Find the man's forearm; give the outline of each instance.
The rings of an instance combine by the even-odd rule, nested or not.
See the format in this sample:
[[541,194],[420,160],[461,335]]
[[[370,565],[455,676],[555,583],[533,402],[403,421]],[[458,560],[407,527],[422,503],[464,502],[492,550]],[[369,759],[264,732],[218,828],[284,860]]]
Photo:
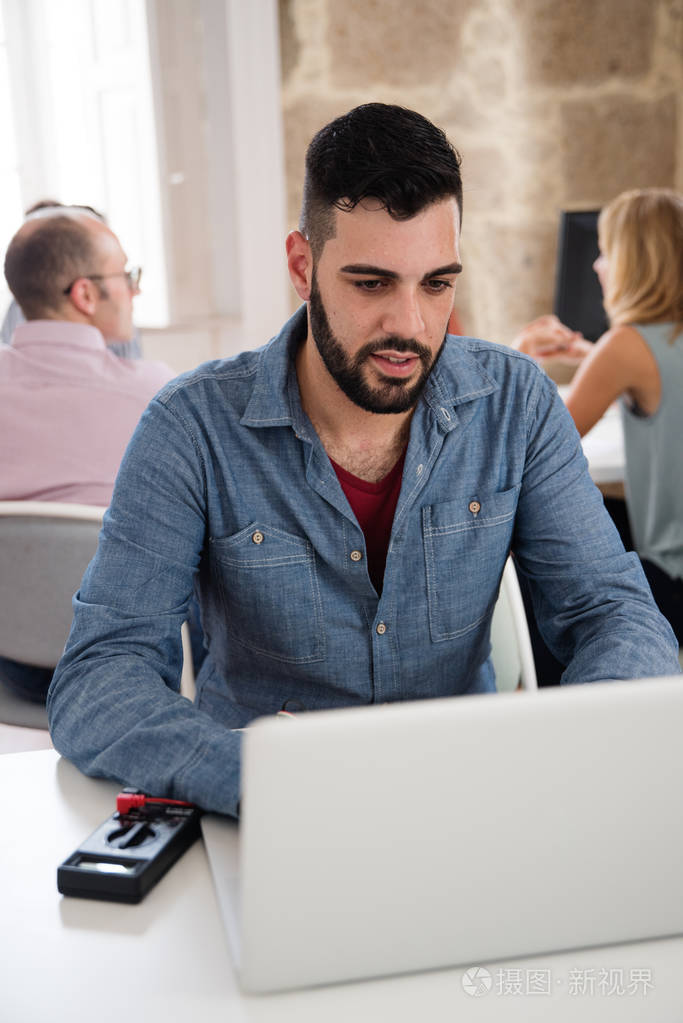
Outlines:
[[88,775],[111,778],[151,794],[190,801],[207,810],[236,815],[240,794],[240,766],[241,734],[215,722],[186,699],[156,680],[145,680],[139,658],[123,654],[119,657],[71,659],[68,650],[53,681],[48,698],[48,710],[52,738],[56,749]]

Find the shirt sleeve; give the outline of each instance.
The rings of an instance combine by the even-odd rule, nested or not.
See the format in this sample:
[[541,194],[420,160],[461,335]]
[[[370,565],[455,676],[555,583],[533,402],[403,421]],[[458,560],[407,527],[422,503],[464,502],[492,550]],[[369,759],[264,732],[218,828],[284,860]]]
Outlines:
[[187,615],[205,536],[205,474],[200,452],[183,424],[166,406],[154,399],[144,414],[123,459],[109,510],[105,514],[98,549],[74,598],[74,620],[64,654],[56,669],[46,703],[54,746],[88,775],[113,778],[156,795],[189,800],[209,810],[236,815],[240,792],[240,734],[218,724],[179,693],[182,658],[181,626]]
[[513,552],[518,570],[528,579],[539,629],[550,650],[566,667],[561,682],[573,683],[679,674],[678,647],[671,628],[654,603],[637,554],[625,552],[618,533],[591,478],[578,434],[570,415],[550,381],[542,377],[527,410],[528,435],[527,452],[513,540]]

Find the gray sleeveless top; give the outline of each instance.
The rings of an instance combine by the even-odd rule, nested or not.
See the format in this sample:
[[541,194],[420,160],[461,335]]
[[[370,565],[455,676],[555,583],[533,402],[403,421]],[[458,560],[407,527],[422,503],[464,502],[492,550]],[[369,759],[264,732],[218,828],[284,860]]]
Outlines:
[[645,416],[630,408],[625,398],[621,401],[626,463],[626,499],[635,546],[640,556],[654,563],[674,578],[683,578],[683,332],[678,334],[674,343],[670,343],[672,323],[632,325],[644,339],[656,359],[661,379],[661,402],[654,416]]

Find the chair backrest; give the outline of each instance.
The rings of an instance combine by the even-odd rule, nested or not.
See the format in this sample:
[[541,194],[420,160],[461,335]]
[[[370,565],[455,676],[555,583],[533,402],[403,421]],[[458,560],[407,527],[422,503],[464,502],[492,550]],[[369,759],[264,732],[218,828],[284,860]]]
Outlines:
[[[54,667],[60,659],[72,623],[72,596],[78,590],[84,571],[97,550],[98,537],[105,508],[67,503],[27,501],[0,502],[0,656],[40,667]],[[30,703],[16,696],[0,683],[0,721],[34,727],[47,727],[44,706]],[[182,629],[184,659],[181,680],[181,693],[192,701],[195,695],[194,676],[188,625],[184,623]]]
[[496,676],[496,683],[498,691],[518,689],[537,689],[537,681],[532,648],[523,600],[512,559],[508,557],[503,574],[498,601],[494,610],[491,629],[492,659]]
[[72,596],[79,587],[82,576],[96,549],[104,508],[53,502],[13,501],[0,503],[0,656],[41,667],[53,667],[60,658],[72,621]]

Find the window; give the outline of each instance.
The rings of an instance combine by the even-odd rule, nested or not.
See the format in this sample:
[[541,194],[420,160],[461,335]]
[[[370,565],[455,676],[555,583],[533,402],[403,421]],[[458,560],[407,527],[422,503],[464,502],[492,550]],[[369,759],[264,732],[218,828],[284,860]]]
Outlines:
[[[0,137],[2,141],[0,148],[0,244],[4,241],[3,251],[22,218],[22,203],[19,170],[19,163],[16,149],[14,117],[10,97],[7,43],[2,5],[0,8]],[[0,280],[0,318],[9,303],[11,297],[3,275]]]
[[147,328],[153,357],[165,358],[163,345],[176,344],[175,365],[229,353],[265,342],[287,317],[290,302],[284,254],[285,212],[277,9],[277,0],[114,0],[0,0],[4,28],[0,27],[0,127],[4,144],[0,164],[4,186],[0,200],[0,245],[5,246],[20,223],[25,208],[42,197],[91,205],[105,214],[132,262],[144,266],[143,290],[136,302],[136,324]]
[[2,223],[4,245],[21,221],[23,209],[46,196],[64,202],[90,205],[103,212],[121,240],[131,262],[145,266],[144,290],[136,304],[136,320],[143,325],[162,325],[168,320],[157,158],[145,6],[141,0],[59,0],[4,0],[5,53],[12,109],[3,112],[3,139],[11,138],[21,202],[17,210],[15,185],[13,202],[7,204]]

